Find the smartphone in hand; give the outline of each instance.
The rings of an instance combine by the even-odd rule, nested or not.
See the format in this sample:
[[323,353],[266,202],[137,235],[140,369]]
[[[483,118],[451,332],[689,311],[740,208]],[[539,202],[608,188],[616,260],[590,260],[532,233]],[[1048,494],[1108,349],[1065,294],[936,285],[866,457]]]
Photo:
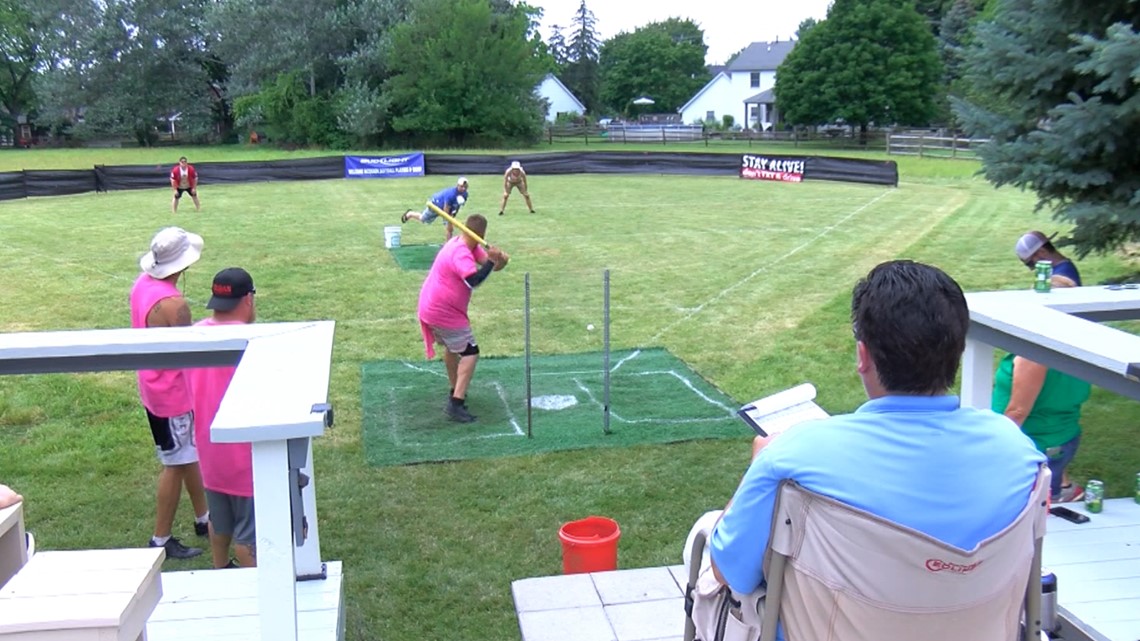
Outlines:
[[1087,523],[1090,519],[1089,517],[1062,506],[1055,506],[1050,508],[1050,514],[1071,522],[1077,524]]

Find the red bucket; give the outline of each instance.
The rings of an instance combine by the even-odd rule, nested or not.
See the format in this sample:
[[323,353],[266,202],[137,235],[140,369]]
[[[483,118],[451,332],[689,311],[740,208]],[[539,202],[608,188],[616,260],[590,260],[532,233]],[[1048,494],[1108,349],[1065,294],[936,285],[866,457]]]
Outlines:
[[617,570],[617,550],[621,532],[617,523],[611,519],[597,516],[591,516],[584,519],[566,523],[558,530],[563,552],[563,574],[583,573]]

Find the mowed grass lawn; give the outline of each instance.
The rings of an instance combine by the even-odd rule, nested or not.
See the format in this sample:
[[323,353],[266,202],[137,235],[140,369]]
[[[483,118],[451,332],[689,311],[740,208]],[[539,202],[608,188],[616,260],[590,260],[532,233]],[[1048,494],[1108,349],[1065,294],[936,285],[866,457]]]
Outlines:
[[[337,411],[337,425],[314,445],[323,557],[345,561],[349,639],[511,639],[518,635],[509,586],[514,579],[560,572],[559,525],[596,513],[615,518],[623,527],[619,563],[624,569],[678,563],[683,539],[694,517],[725,502],[748,463],[749,437],[742,425],[740,438],[376,469],[365,464],[361,433],[361,364],[377,359],[423,359],[413,311],[424,272],[401,271],[383,248],[383,227],[451,181],[449,176],[392,181],[325,181],[201,187],[203,210],[170,215],[167,189],[0,202],[0,332],[128,326],[127,292],[154,230],[175,222],[205,236],[205,254],[184,283],[197,319],[203,316],[211,274],[228,265],[245,266],[255,276],[260,320],[336,319],[337,329],[330,397]],[[1011,245],[1025,228],[1053,226],[1033,213],[1033,197],[1015,190],[994,190],[962,163],[904,163],[898,189],[833,183],[777,184],[722,178],[643,176],[532,176],[535,216],[513,199],[504,218],[496,216],[500,177],[472,176],[469,212],[490,213],[489,240],[508,250],[514,261],[474,293],[473,320],[483,354],[517,356],[523,354],[523,274],[532,273],[532,348],[539,354],[597,351],[602,337],[584,326],[600,323],[602,269],[611,270],[613,349],[663,346],[738,402],[811,380],[829,412],[852,411],[864,398],[855,372],[847,308],[852,284],[879,261],[904,257],[938,264],[969,290],[1028,287],[1031,275],[1012,257]],[[27,520],[44,549],[143,545],[152,528],[155,462],[131,372],[0,378],[0,478],[27,496]],[[1087,406],[1085,439],[1072,473],[1078,479],[1105,478],[1111,495],[1127,494],[1140,463],[1134,430],[1140,416],[1136,404],[1098,390]],[[1085,260],[1081,267],[1089,284],[1131,269],[1109,256]],[[444,230],[438,225],[404,225],[403,243],[439,242]],[[184,499],[175,533],[190,539],[190,508]],[[167,570],[206,567],[203,560],[166,563]]]

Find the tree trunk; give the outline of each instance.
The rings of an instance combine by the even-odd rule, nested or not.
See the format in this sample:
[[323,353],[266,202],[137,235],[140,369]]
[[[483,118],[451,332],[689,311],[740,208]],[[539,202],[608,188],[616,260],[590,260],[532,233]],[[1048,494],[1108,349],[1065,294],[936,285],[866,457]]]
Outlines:
[[868,141],[868,126],[866,123],[862,123],[859,130],[860,136],[859,142],[860,146],[866,146]]

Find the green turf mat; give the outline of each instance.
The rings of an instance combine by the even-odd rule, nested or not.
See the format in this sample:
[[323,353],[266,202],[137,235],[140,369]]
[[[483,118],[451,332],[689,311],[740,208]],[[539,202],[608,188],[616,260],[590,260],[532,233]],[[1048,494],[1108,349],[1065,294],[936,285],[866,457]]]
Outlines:
[[402,245],[389,250],[397,264],[404,270],[429,270],[436,256],[442,245],[438,244],[421,244],[419,245]]
[[367,461],[374,466],[512,455],[594,447],[616,447],[707,438],[738,437],[752,433],[734,413],[740,405],[698,375],[682,361],[661,348],[611,352],[610,435],[603,431],[604,374],[602,353],[532,357],[532,438],[528,438],[524,358],[481,358],[466,403],[478,420],[472,424],[451,423],[442,412],[450,390],[442,361],[376,361],[362,365],[363,434]]

